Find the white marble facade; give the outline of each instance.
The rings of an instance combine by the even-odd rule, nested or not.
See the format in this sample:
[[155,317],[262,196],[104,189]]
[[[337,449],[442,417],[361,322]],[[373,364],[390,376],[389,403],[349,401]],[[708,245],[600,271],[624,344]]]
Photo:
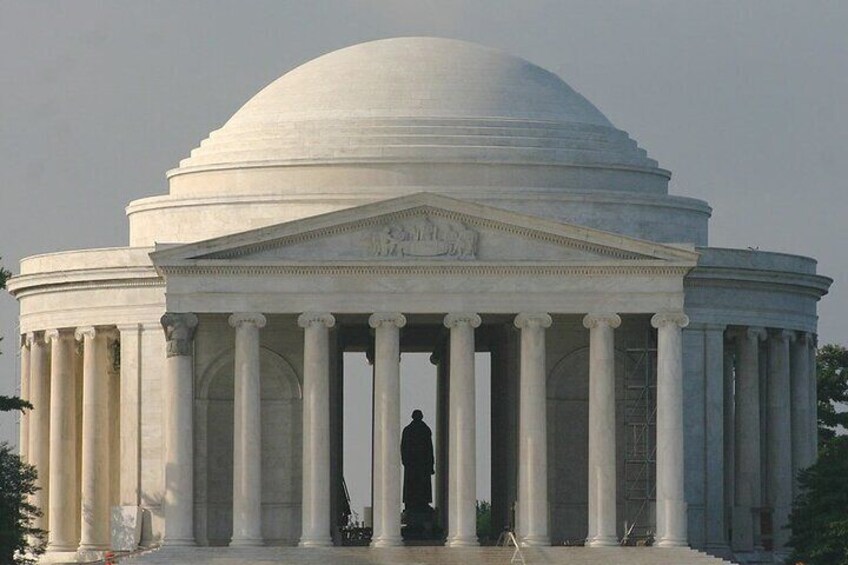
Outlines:
[[[688,545],[721,555],[783,549],[794,473],[815,459],[814,365],[817,303],[831,285],[809,258],[767,252],[708,248],[709,207],[704,201],[668,195],[669,174],[560,78],[528,62],[485,47],[444,39],[402,38],[362,44],[325,55],[286,74],[259,93],[169,173],[170,194],[131,202],[129,247],[52,253],[24,259],[9,287],[21,306],[21,390],[36,408],[21,421],[21,452],[40,471],[42,526],[50,530],[48,559],[102,551],[113,545],[112,532],[141,532],[121,539],[131,545],[332,545],[339,540],[334,518],[339,500],[342,352],[368,350],[374,367],[374,546],[400,544],[399,352],[431,350],[439,373],[438,423],[450,440],[437,448],[436,508],[451,547],[474,545],[474,467],[491,463],[493,518],[496,527],[513,525],[523,544],[534,545],[579,541],[601,547],[652,533],[660,547]],[[492,352],[493,461],[474,461],[474,351]]]

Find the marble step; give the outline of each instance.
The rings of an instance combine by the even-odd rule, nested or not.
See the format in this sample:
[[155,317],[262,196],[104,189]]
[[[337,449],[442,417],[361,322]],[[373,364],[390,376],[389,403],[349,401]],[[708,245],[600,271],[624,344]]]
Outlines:
[[[352,547],[321,549],[307,549],[288,547],[230,548],[164,548],[121,559],[117,563],[148,565],[208,563],[218,565],[290,563],[324,565],[423,565],[436,564],[445,565],[510,564],[515,548],[491,547],[469,548],[450,548],[427,546],[376,549],[365,547]],[[522,556],[526,564],[610,565],[614,564],[641,565],[718,565],[731,563],[685,547],[669,549],[636,547],[591,548],[576,547],[522,548]]]

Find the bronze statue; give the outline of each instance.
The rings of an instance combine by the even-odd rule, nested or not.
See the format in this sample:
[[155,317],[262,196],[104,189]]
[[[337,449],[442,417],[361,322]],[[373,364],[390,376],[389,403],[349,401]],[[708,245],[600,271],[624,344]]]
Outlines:
[[402,462],[404,468],[403,501],[406,509],[411,510],[428,509],[432,499],[431,477],[434,473],[434,455],[431,430],[423,420],[423,412],[417,409],[412,412],[412,422],[405,427],[402,434],[401,450]]

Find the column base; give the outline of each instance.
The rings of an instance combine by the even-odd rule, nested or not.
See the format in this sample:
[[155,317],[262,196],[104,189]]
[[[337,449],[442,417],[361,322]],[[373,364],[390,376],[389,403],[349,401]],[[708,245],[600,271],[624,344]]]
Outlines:
[[79,543],[61,544],[48,544],[46,548],[46,553],[55,553],[72,552],[76,552],[79,548]]
[[260,547],[265,545],[264,540],[260,538],[251,539],[245,538],[240,539],[231,539],[229,547]]
[[665,538],[658,540],[655,544],[656,547],[667,548],[688,547],[688,541],[683,538]]
[[96,561],[104,559],[106,551],[105,548],[92,549],[88,547],[83,547],[81,546],[75,554],[75,561],[84,562]]
[[298,547],[307,548],[324,548],[333,547],[333,542],[329,537],[325,539],[301,539],[298,544]]
[[75,547],[70,549],[54,550],[47,550],[45,554],[39,559],[39,563],[44,563],[48,564],[53,563],[70,563],[78,560],[79,555]]
[[731,560],[733,556],[733,552],[729,544],[723,543],[708,543],[704,548],[704,553],[727,560]]
[[196,542],[194,538],[167,538],[162,541],[162,547],[186,547],[197,546]]
[[374,548],[396,547],[403,545],[402,537],[398,536],[393,536],[391,537],[383,537],[372,539],[370,546]]
[[447,547],[478,547],[479,543],[476,536],[466,536],[462,537],[450,537],[446,540],[445,545]]
[[597,536],[591,539],[587,539],[585,545],[588,547],[615,547],[620,545],[618,538],[614,536]]
[[539,547],[550,546],[550,539],[546,536],[526,536],[521,538],[519,543],[523,547]]

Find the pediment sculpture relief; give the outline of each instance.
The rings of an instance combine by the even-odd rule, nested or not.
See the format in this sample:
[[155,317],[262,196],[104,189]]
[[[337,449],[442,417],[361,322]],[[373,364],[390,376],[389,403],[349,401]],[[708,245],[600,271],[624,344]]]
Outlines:
[[373,255],[378,257],[395,258],[401,257],[475,259],[477,254],[478,233],[468,228],[459,222],[438,218],[425,216],[401,220],[378,229],[372,235],[371,250]]

